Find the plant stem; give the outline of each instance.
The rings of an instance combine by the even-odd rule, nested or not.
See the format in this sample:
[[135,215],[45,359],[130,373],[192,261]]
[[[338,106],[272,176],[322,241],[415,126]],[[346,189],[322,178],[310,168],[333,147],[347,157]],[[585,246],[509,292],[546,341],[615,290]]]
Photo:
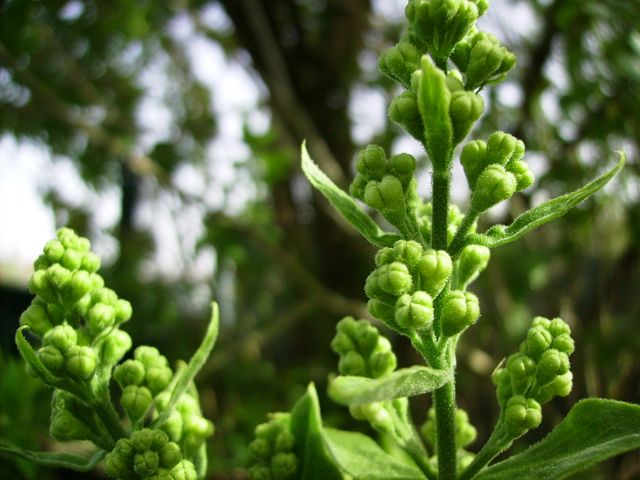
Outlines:
[[92,404],[92,406],[97,415],[100,419],[115,442],[121,438],[128,437],[128,433],[122,424],[119,417],[112,404],[109,398],[96,398]]
[[474,458],[472,462],[461,474],[457,480],[470,480],[495,458],[499,454],[511,446],[514,439],[507,435],[503,427],[502,421],[499,420],[494,429],[494,430],[486,443]]
[[469,210],[458,228],[456,234],[451,243],[448,250],[449,254],[454,258],[462,248],[468,232],[471,228],[479,216],[479,213],[474,210]]
[[450,191],[450,170],[446,168],[442,170],[434,170],[432,181],[432,186],[433,190],[432,201],[433,210],[432,217],[432,247],[437,250],[446,250],[447,246],[447,240],[448,214]]

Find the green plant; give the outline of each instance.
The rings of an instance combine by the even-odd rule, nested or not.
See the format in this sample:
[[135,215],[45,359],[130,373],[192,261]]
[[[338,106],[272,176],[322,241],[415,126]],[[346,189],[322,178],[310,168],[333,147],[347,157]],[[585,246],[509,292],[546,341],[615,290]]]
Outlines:
[[[355,177],[347,195],[319,169],[302,146],[302,169],[313,186],[370,242],[379,248],[374,269],[365,282],[369,313],[393,331],[408,338],[427,364],[398,369],[390,342],[369,322],[348,317],[339,322],[331,347],[339,356],[339,375],[329,380],[329,396],[379,433],[380,443],[363,434],[323,426],[317,394],[312,384],[290,413],[276,414],[271,421],[256,428],[256,440],[249,446],[256,460],[248,472],[253,479],[327,479],[336,478],[379,479],[559,479],[619,453],[640,447],[640,406],[610,400],[592,399],[581,400],[546,438],[522,452],[490,466],[492,460],[530,430],[541,425],[543,406],[556,396],[568,396],[573,382],[569,359],[575,348],[569,325],[561,319],[536,317],[518,351],[497,366],[493,376],[500,412],[493,432],[484,446],[475,454],[465,449],[477,435],[465,411],[456,408],[455,388],[456,346],[461,335],[480,319],[479,299],[466,289],[488,264],[491,249],[513,242],[529,231],[559,217],[603,187],[623,168],[624,157],[610,170],[578,190],[546,202],[521,214],[509,226],[495,225],[483,233],[476,232],[478,218],[490,208],[531,186],[535,178],[524,160],[525,144],[508,133],[497,131],[486,140],[467,141],[458,154],[472,195],[465,215],[449,201],[454,150],[461,144],[483,112],[482,87],[502,81],[515,65],[515,57],[491,35],[477,30],[474,23],[489,8],[487,0],[409,0],[406,10],[408,29],[398,44],[380,55],[379,70],[405,89],[390,104],[389,117],[423,145],[432,166],[431,202],[425,204],[416,192],[416,160],[406,153],[388,157],[381,147],[370,144],[357,155]],[[407,398],[428,393],[433,395],[433,406],[418,433],[410,417]],[[354,198],[377,211],[397,231],[385,231],[360,207]]]
[[[213,424],[202,416],[197,391],[192,380],[208,357],[216,340],[218,328],[218,308],[214,302],[212,317],[204,339],[188,363],[179,363],[175,371],[155,347],[138,346],[131,359],[122,360],[132,346],[131,337],[119,327],[132,316],[131,305],[106,286],[98,272],[101,261],[91,250],[89,241],[67,228],[61,228],[54,239],[45,244],[44,252],[35,262],[29,288],[36,296],[20,319],[21,326],[16,333],[16,343],[30,373],[52,389],[50,433],[55,440],[85,440],[94,445],[89,457],[73,453],[37,452],[24,449],[0,439],[0,451],[44,465],[89,472],[104,459],[104,468],[109,477],[128,480],[141,478],[182,480],[204,478],[207,464],[205,440],[213,434]],[[111,397],[112,378],[120,385],[119,402],[127,419],[123,419]],[[41,345],[36,350],[24,335],[28,331]]]

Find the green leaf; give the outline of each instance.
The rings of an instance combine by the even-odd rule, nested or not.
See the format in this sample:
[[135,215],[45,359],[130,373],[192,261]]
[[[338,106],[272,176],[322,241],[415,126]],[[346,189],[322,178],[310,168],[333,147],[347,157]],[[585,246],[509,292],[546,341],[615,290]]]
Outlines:
[[324,428],[324,435],[325,443],[334,459],[343,471],[355,479],[362,480],[401,480],[426,479],[418,468],[401,462],[384,451],[371,438],[360,433],[343,431],[329,428]]
[[441,387],[453,379],[453,371],[439,370],[423,366],[415,366],[408,368],[397,370],[388,376],[377,379],[355,376],[338,376],[330,383],[328,391],[330,397],[336,402],[344,405],[361,404],[389,400],[396,398],[415,396],[430,392]]
[[40,465],[59,468],[65,468],[81,472],[87,472],[91,470],[103,459],[107,452],[103,450],[98,450],[90,457],[70,453],[52,452],[36,452],[18,447],[4,440],[0,440],[0,452],[7,453]]
[[325,196],[325,197],[354,228],[367,240],[374,245],[379,247],[392,246],[396,241],[401,239],[401,236],[397,234],[384,232],[374,221],[370,216],[361,209],[353,198],[334,184],[319,168],[310,157],[307,151],[305,142],[301,146],[302,169],[311,184]]
[[421,75],[417,90],[418,106],[424,125],[425,133],[425,147],[435,171],[443,171],[448,168],[453,150],[453,130],[449,114],[449,107],[451,95],[447,87],[444,73],[436,67],[431,58],[425,55],[421,61]]
[[484,470],[475,479],[480,480],[559,480],[613,456],[632,450],[640,448],[640,406],[619,401],[603,399],[587,399],[581,401],[574,406],[564,420],[546,437],[523,452],[513,456]]
[[[466,237],[464,245],[474,244],[486,246],[490,248],[498,247],[515,241],[531,230],[543,225],[564,215],[571,209],[601,189],[623,168],[626,158],[623,152],[618,152],[620,159],[612,169],[579,189],[546,202],[518,216],[509,226],[497,225],[492,227],[483,234],[473,234]],[[458,252],[449,252],[453,254]]]
[[218,335],[219,327],[219,309],[216,302],[212,302],[212,313],[207,330],[201,344],[193,355],[188,363],[177,375],[171,396],[166,408],[151,425],[157,428],[165,422],[174,409],[176,404],[182,395],[187,389],[208,358],[215,344]]
[[297,478],[307,480],[342,480],[343,476],[327,450],[323,437],[323,429],[318,398],[314,385],[310,384],[305,395],[295,405],[291,413],[291,430],[295,437],[295,452],[299,460],[299,466]]

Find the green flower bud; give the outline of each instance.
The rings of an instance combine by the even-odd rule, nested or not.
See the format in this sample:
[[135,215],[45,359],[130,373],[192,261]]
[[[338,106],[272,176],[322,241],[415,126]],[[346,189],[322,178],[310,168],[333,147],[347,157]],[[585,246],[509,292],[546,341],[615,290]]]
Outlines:
[[497,131],[490,135],[487,141],[487,155],[489,163],[501,165],[505,167],[513,155],[515,151],[518,140],[513,136],[507,133],[501,131]]
[[36,270],[29,280],[28,287],[30,292],[41,297],[47,301],[57,301],[55,294],[51,290],[50,284],[48,279],[47,270]]
[[297,469],[298,461],[296,455],[292,453],[281,452],[274,455],[271,460],[271,468],[273,475],[276,479],[280,479],[285,480],[294,478]]
[[474,189],[478,178],[488,164],[487,151],[487,144],[481,140],[476,140],[466,143],[461,152],[460,157],[460,161],[463,167],[467,181],[471,189]]
[[[412,278],[407,268],[407,266],[399,262],[394,262],[390,264],[384,265],[377,270],[378,274],[378,285],[383,291],[391,295],[397,296],[409,291],[412,285]],[[423,258],[420,265],[422,265]]]
[[559,351],[567,355],[571,355],[575,350],[575,346],[574,341],[569,334],[561,334],[554,338],[550,346],[550,347]]
[[154,395],[168,387],[173,375],[171,368],[164,366],[151,366],[146,371],[146,385]]
[[66,324],[59,325],[53,328],[46,333],[43,338],[43,345],[50,345],[56,348],[65,355],[74,345],[75,347],[77,340],[76,332],[70,325]]
[[107,337],[100,343],[100,356],[104,364],[109,365],[113,365],[122,359],[122,358],[131,347],[132,343],[130,336],[123,330],[116,329],[111,331]]
[[262,465],[254,465],[248,470],[249,480],[272,480],[271,471],[269,467]]
[[527,354],[537,361],[543,353],[550,348],[553,338],[550,332],[542,326],[532,326],[527,333],[527,338],[525,342]]
[[161,354],[157,348],[149,346],[140,346],[136,348],[134,354],[134,358],[139,361],[142,362],[145,368],[149,368],[153,366],[168,366],[168,362],[166,358]]
[[378,344],[379,334],[378,330],[365,320],[358,320],[355,325],[353,339],[360,353],[366,356],[370,355],[371,353]]
[[93,273],[100,269],[101,263],[99,256],[92,252],[86,252],[82,257],[81,268],[89,273]]
[[453,269],[453,265],[450,257],[446,251],[442,250],[437,250],[429,249],[424,251],[421,259],[417,266],[418,276],[419,274],[420,289],[426,291],[433,298],[437,297],[444,287],[449,279]]
[[343,355],[350,351],[355,350],[355,345],[348,335],[342,332],[338,331],[334,337],[331,342],[331,348],[335,353]]
[[[423,249],[419,243],[411,240],[408,241],[400,240],[395,242],[392,252],[394,259],[399,262],[403,263],[408,266],[412,267],[418,264],[422,257]],[[384,263],[390,263],[389,261]]]
[[484,212],[501,201],[509,199],[515,193],[517,184],[516,180],[513,174],[505,170],[501,165],[491,164],[483,170],[478,179],[472,194],[471,203],[471,208],[477,212]]
[[37,298],[32,301],[30,306],[24,311],[20,317],[20,325],[27,325],[32,332],[42,337],[52,328],[52,324],[45,308],[47,305]]
[[46,255],[43,254],[39,256],[36,259],[33,264],[33,268],[34,272],[37,271],[41,270],[45,270],[54,262],[50,262],[46,256]]
[[473,125],[478,119],[484,110],[484,102],[481,96],[470,91],[463,90],[452,92],[449,109],[449,114],[452,122],[453,130],[453,139],[455,145],[467,136]]
[[380,267],[386,264],[391,263],[396,260],[395,255],[394,249],[389,247],[385,247],[377,251],[374,259],[376,266]]
[[44,253],[50,263],[58,263],[64,254],[65,249],[61,242],[55,239],[49,241],[45,244]]
[[507,72],[515,66],[515,56],[504,47],[500,45],[500,43],[493,35],[483,32],[479,32],[470,40],[472,47],[469,56],[468,64],[465,71],[466,75],[466,89],[475,89],[483,86],[488,83],[494,83],[500,81],[505,77]]
[[58,264],[52,264],[46,271],[47,276],[48,280],[48,285],[57,290],[62,290],[71,279],[71,271]]
[[118,452],[118,447],[123,441],[130,445],[129,441],[126,439],[122,439],[118,441],[115,449],[106,455],[104,464],[105,466],[105,471],[109,477],[116,479],[125,479],[133,477],[133,472],[131,464],[131,458],[124,456]]
[[110,305],[103,303],[97,303],[88,311],[87,325],[91,333],[95,335],[112,326],[113,326],[115,318],[115,309]]
[[573,376],[572,372],[568,371],[562,375],[557,376],[550,382],[539,387],[533,395],[540,404],[544,404],[550,401],[553,397],[557,396],[564,397],[568,396],[572,388],[572,382]]
[[407,88],[410,85],[411,75],[418,67],[421,54],[415,46],[409,42],[403,41],[383,52],[380,56],[378,62],[378,67],[381,73],[393,80],[397,81]]
[[94,374],[97,363],[96,353],[91,347],[83,346],[74,346],[69,349],[67,356],[66,369],[69,374],[75,377],[87,380]]
[[165,468],[170,470],[178,464],[182,459],[182,453],[179,446],[173,442],[167,442],[159,451],[159,457],[160,465]]
[[393,423],[392,419],[382,402],[372,402],[374,403],[350,405],[349,410],[353,418],[357,420],[365,420],[369,422],[371,426],[380,431],[393,431]]
[[145,414],[152,402],[152,396],[150,391],[148,388],[135,385],[128,385],[123,390],[120,402],[130,420],[134,422],[142,418]]
[[456,445],[458,449],[463,448],[475,441],[477,434],[476,428],[469,422],[469,418],[467,412],[462,409],[456,409],[455,416],[455,422],[456,428],[455,432],[456,440]]
[[395,355],[390,351],[380,351],[372,354],[369,360],[369,372],[371,378],[381,378],[393,372],[397,365],[397,360]]
[[78,270],[74,272],[66,286],[65,293],[71,301],[76,302],[86,295],[91,290],[91,282],[90,275],[86,271]]
[[39,349],[37,353],[40,360],[44,365],[47,369],[55,375],[58,375],[64,371],[65,361],[64,357],[58,349],[51,345],[47,345]]
[[159,457],[157,452],[149,450],[145,451],[134,456],[133,465],[133,469],[136,474],[143,478],[144,478],[153,474],[157,471],[159,464]]
[[274,452],[285,452],[290,451],[294,448],[295,442],[295,436],[289,430],[284,430],[277,435],[274,445]]
[[433,309],[432,298],[428,293],[421,291],[417,291],[412,294],[405,294],[399,297],[395,309],[395,319],[398,324],[404,328],[411,329],[430,329],[433,323]]
[[377,145],[369,145],[359,152],[356,163],[357,172],[364,176],[368,180],[381,180],[386,173],[386,156],[383,148]]
[[67,248],[64,253],[60,261],[63,267],[71,271],[75,271],[81,267],[83,255],[79,251]]
[[527,355],[521,353],[517,353],[510,356],[507,362],[506,368],[511,380],[511,388],[514,393],[525,393],[533,383],[536,367],[535,361]]
[[366,376],[366,366],[364,358],[360,354],[355,351],[350,351],[345,355],[340,358],[338,368],[339,372],[343,375],[347,375]]
[[194,464],[188,460],[181,460],[171,471],[171,476],[172,480],[197,480],[197,473]]
[[486,247],[478,245],[468,245],[463,249],[457,262],[456,271],[456,281],[459,288],[464,289],[487,267],[490,256],[490,250]]
[[534,174],[526,163],[522,161],[518,161],[516,162],[512,162],[507,166],[507,170],[515,176],[516,180],[516,191],[521,191],[527,188],[533,184],[535,180]]
[[90,275],[92,288],[94,290],[100,289],[104,287],[104,280],[99,274],[95,273],[91,273]]
[[448,337],[453,336],[461,332],[468,327],[476,322],[480,314],[478,298],[473,293],[454,290],[448,293],[444,299],[441,314],[442,330],[442,334]]
[[420,141],[424,140],[424,124],[419,109],[416,94],[412,91],[405,91],[393,99],[389,107],[388,114],[390,119],[405,129],[411,136]]
[[114,379],[123,387],[130,385],[141,385],[145,378],[145,370],[144,366],[140,361],[130,359],[115,367],[113,374]]
[[119,299],[115,304],[115,322],[118,324],[128,321],[131,317],[132,313],[132,309],[131,304],[127,300]]
[[110,289],[105,287],[97,288],[92,292],[92,299],[94,303],[101,303],[107,305],[112,306],[116,303],[118,299],[117,295],[114,291]]
[[365,188],[369,181],[362,175],[358,173],[354,178],[349,187],[349,192],[351,196],[363,201]]
[[[177,442],[181,441],[184,424],[181,414],[177,411],[172,411],[169,415],[168,419],[162,427],[172,441]],[[156,400],[159,398],[157,396]]]
[[153,430],[149,428],[146,428],[133,432],[130,439],[134,452],[141,453],[147,450],[150,450],[154,439]]
[[169,470],[163,468],[159,468],[154,474],[148,477],[145,478],[148,480],[171,480],[171,475]]
[[416,169],[416,160],[412,155],[405,153],[400,153],[389,158],[388,163],[388,167],[389,173],[400,180],[405,190],[407,188],[412,179]]
[[531,429],[537,428],[540,424],[542,419],[541,408],[540,404],[533,399],[518,395],[511,398],[508,402],[505,410],[504,417],[506,429],[509,435],[513,438],[518,438]]
[[551,349],[544,352],[538,363],[536,374],[536,379],[538,384],[546,384],[553,380],[557,376],[562,375],[568,372],[570,367],[568,355],[558,351],[558,350]]
[[392,212],[401,211],[404,207],[404,196],[401,182],[397,178],[390,175],[385,175],[380,182],[374,180],[368,183],[364,195],[364,202],[369,206],[378,210],[385,215],[386,212]]
[[551,334],[555,337],[565,334],[570,336],[571,331],[569,325],[560,318],[555,318],[550,321],[547,328]]

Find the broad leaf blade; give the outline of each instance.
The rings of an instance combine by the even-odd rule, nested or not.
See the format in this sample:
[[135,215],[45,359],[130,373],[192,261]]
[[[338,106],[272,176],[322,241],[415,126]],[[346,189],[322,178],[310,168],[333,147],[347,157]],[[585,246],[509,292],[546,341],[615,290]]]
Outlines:
[[152,424],[156,428],[164,424],[173,410],[176,404],[182,395],[187,389],[208,358],[215,344],[218,335],[219,327],[219,309],[216,302],[212,302],[212,313],[208,327],[204,337],[200,345],[189,361],[185,368],[180,371],[166,408],[163,412]]
[[371,438],[360,433],[343,431],[329,428],[324,428],[324,435],[325,444],[333,457],[344,472],[358,480],[413,480],[426,478],[419,469],[408,464],[403,463],[386,453]]
[[475,479],[480,480],[559,480],[613,456],[632,450],[640,448],[640,406],[619,401],[602,399],[587,399],[581,401],[574,406],[564,420],[546,437],[523,452],[490,467],[483,471]]
[[325,196],[325,197],[354,228],[367,240],[374,245],[379,247],[392,246],[397,240],[401,239],[400,235],[393,233],[386,233],[378,226],[372,218],[359,207],[355,200],[333,183],[320,169],[310,157],[307,151],[305,143],[303,143],[301,149],[302,169],[311,184]]
[[107,452],[103,450],[98,450],[90,457],[75,454],[58,452],[38,452],[24,449],[16,446],[4,440],[0,440],[0,451],[29,461],[41,465],[58,468],[65,468],[81,472],[87,472],[91,470],[103,459]]
[[317,394],[314,385],[310,384],[305,395],[295,405],[291,413],[291,430],[295,437],[295,452],[299,460],[299,464],[297,478],[307,480],[342,480],[343,476],[324,445],[322,422]]
[[330,383],[328,391],[330,397],[338,403],[345,405],[369,403],[403,397],[410,397],[430,392],[441,387],[453,379],[452,371],[438,370],[423,366],[415,366],[408,368],[397,370],[387,377],[376,379],[354,376],[338,376]]
[[626,158],[623,152],[619,152],[620,160],[613,168],[581,188],[548,201],[518,216],[509,226],[495,225],[483,234],[473,234],[468,236],[465,241],[465,245],[474,244],[483,245],[491,248],[498,247],[513,242],[532,230],[564,215],[571,209],[601,189],[623,168]]

